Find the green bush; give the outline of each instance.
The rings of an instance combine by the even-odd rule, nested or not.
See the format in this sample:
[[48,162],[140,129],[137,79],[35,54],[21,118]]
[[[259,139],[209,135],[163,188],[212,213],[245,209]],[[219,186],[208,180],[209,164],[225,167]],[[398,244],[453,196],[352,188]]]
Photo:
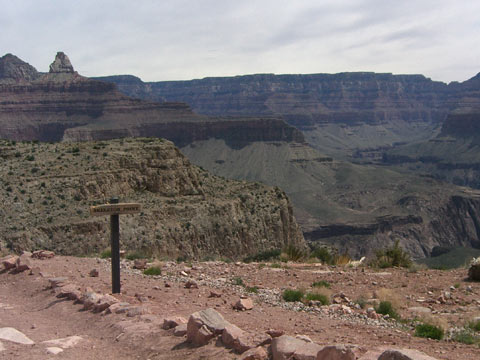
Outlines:
[[234,277],[232,280],[232,284],[235,285],[241,286],[245,286],[245,285],[242,278],[240,277]]
[[381,301],[376,309],[375,309],[378,314],[387,315],[388,315],[392,318],[397,319],[399,319],[399,315],[398,314],[393,307],[390,301]]
[[103,251],[100,254],[100,258],[104,259],[109,258],[111,258],[111,249],[107,249]]
[[428,338],[433,339],[440,340],[442,339],[444,335],[444,330],[436,326],[428,324],[421,324],[416,326],[414,335],[418,337]]
[[469,327],[474,331],[480,332],[480,320],[476,320],[478,321],[473,321],[469,323]]
[[318,259],[322,262],[328,264],[332,264],[333,262],[334,257],[326,247],[317,247],[311,252],[310,256]]
[[328,281],[322,280],[321,281],[317,281],[312,283],[312,287],[321,287],[330,288],[331,286],[331,285]]
[[244,259],[244,262],[248,263],[251,262],[257,262],[268,261],[272,259],[276,259],[280,256],[281,252],[278,248],[273,250],[268,250],[260,252],[255,255],[253,255],[249,256]]
[[246,287],[246,291],[250,293],[256,293],[254,294],[258,293],[258,287],[256,286],[252,286],[254,287]]
[[133,251],[135,252],[130,252],[127,254],[126,254],[125,258],[129,260],[143,259],[150,258],[147,256],[142,252],[138,251]]
[[410,255],[402,249],[399,245],[398,239],[393,246],[376,252],[376,260],[373,261],[372,265],[377,266],[381,268],[396,267],[403,267],[408,268],[412,265],[412,261]]
[[313,293],[308,293],[305,295],[305,299],[309,301],[318,301],[323,305],[329,305],[329,300],[327,296],[323,294]]
[[288,244],[283,250],[284,255],[285,253],[287,261],[292,261],[296,262],[301,260],[305,258],[307,254],[306,253],[303,249],[292,244]]
[[469,345],[476,343],[479,339],[475,337],[472,333],[467,330],[462,330],[454,335],[452,338],[454,341]]
[[304,296],[304,292],[301,290],[287,289],[283,292],[282,296],[285,301],[290,302],[300,301],[302,300]]
[[161,268],[154,266],[153,266],[143,271],[145,272],[142,272],[146,275],[151,275],[149,276],[157,275],[161,275]]

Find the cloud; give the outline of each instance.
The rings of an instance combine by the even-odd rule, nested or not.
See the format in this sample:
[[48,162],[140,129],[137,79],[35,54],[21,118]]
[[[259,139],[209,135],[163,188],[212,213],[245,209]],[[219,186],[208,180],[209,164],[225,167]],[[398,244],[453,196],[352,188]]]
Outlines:
[[362,70],[399,73],[422,73],[439,81],[464,80],[478,72],[480,52],[477,41],[480,25],[477,15],[480,10],[480,3],[466,0],[401,0],[299,0],[295,1],[275,0],[165,0],[161,1],[87,0],[72,2],[57,0],[34,0],[14,1],[0,0],[2,32],[0,50],[4,53],[11,52],[45,72],[57,51],[66,51],[79,72],[88,76],[131,73],[148,80],[167,80],[266,72],[285,73],[308,73],[357,71]]

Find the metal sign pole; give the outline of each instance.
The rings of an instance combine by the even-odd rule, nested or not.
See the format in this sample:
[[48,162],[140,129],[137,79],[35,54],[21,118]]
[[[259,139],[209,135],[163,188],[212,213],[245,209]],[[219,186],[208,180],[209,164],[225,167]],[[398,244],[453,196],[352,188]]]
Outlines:
[[112,293],[120,293],[120,257],[119,234],[119,214],[133,214],[141,211],[141,204],[135,203],[119,203],[119,200],[116,196],[110,199],[110,203],[96,206],[90,206],[90,212],[92,216],[101,216],[110,215],[111,241],[111,249],[112,281]]
[[[120,283],[120,257],[119,234],[119,214],[114,214],[110,216],[111,238],[111,254],[112,258],[111,262],[112,270],[112,293],[120,293],[121,284]],[[115,197],[110,200],[110,204],[118,204],[119,199]]]

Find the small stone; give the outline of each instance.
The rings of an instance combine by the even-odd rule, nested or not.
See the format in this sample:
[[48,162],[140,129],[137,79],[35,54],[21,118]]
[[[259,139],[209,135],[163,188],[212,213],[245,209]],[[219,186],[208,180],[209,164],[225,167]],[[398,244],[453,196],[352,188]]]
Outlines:
[[50,278],[48,279],[51,288],[61,287],[67,284],[68,278],[64,277],[57,277],[55,278]]
[[253,300],[249,298],[241,299],[243,298],[239,299],[233,307],[235,309],[240,311],[244,311],[253,309],[254,306],[253,301]]
[[173,335],[176,336],[185,336],[187,332],[187,324],[185,323],[181,324],[180,324],[174,328]]
[[212,298],[219,298],[221,297],[221,293],[216,291],[210,291],[210,293],[209,297]]
[[46,350],[47,354],[54,355],[56,355],[64,351],[64,350],[58,347],[47,347]]
[[166,330],[177,327],[178,326],[182,324],[186,324],[188,320],[183,317],[179,316],[174,316],[176,317],[165,318],[163,323],[162,325],[162,329]]
[[34,251],[31,256],[33,258],[42,259],[40,260],[49,259],[54,258],[55,254],[53,251],[41,250],[37,250],[39,251]]
[[34,341],[27,337],[26,335],[14,328],[8,327],[3,327],[5,328],[0,328],[0,339],[9,341],[20,344],[29,345],[33,345]]
[[147,308],[143,306],[136,306],[128,308],[127,313],[127,317],[133,317],[142,315],[150,313],[150,310]]
[[93,269],[89,272],[89,276],[92,277],[98,277],[99,275],[99,273],[97,269]]
[[185,284],[185,286],[184,287],[188,289],[197,289],[199,288],[197,283],[193,280],[188,280]]
[[264,360],[268,359],[268,355],[264,348],[262,347],[257,347],[251,349],[244,352],[240,358],[240,360]]
[[267,334],[273,338],[279,337],[283,335],[284,335],[284,331],[275,329],[270,329],[266,331]]
[[63,338],[45,341],[43,341],[44,344],[57,346],[63,349],[67,349],[72,347],[76,345],[83,340],[83,338],[79,336],[71,336],[69,337]]
[[331,346],[327,346],[320,350],[317,355],[316,360],[355,360],[356,357],[353,351],[349,348],[343,345],[335,345]]
[[143,270],[147,268],[147,260],[145,259],[136,259],[135,261],[134,259],[134,264],[133,268],[136,269]]

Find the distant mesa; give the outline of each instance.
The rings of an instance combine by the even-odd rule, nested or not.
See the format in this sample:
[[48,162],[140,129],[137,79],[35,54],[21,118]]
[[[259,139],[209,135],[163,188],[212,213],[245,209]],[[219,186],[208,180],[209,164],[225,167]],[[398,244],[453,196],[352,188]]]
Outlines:
[[50,65],[49,72],[52,73],[75,73],[74,69],[70,61],[70,60],[66,54],[62,52],[57,52],[54,62]]

